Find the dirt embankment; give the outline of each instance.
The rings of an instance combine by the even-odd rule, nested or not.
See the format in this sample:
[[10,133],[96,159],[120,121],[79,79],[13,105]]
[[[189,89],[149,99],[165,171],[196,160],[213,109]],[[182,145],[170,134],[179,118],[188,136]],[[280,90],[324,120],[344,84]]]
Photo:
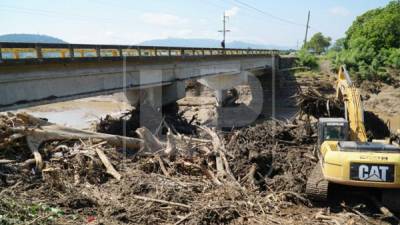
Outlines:
[[400,85],[389,85],[381,83],[364,82],[361,86],[362,91],[364,99],[364,105],[366,110],[371,111],[378,115],[389,125],[393,132],[400,129]]

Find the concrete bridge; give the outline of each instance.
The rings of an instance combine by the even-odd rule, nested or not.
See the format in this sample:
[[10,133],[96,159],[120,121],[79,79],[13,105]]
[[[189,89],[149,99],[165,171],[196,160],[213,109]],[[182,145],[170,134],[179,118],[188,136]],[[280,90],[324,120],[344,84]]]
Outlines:
[[278,52],[273,50],[249,49],[184,48],[171,47],[97,45],[43,44],[20,43],[0,43],[0,111],[12,110],[31,106],[119,92],[124,92],[131,104],[135,104],[142,98],[156,106],[175,101],[185,96],[184,80],[195,79],[216,90],[219,100],[223,100],[223,90],[229,89],[237,85],[247,82],[248,73],[271,68],[276,70],[278,63]]

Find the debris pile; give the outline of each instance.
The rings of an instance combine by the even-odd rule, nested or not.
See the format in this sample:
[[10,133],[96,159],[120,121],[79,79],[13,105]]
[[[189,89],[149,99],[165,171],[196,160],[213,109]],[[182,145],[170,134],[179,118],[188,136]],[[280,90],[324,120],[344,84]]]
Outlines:
[[[300,110],[300,118],[304,115],[313,117],[313,118],[317,119],[321,117],[344,117],[345,113],[344,108],[335,98],[326,97],[316,90],[310,87],[303,90],[305,91],[300,91],[294,96],[296,100],[296,104]],[[389,137],[391,134],[388,124],[380,118],[375,113],[368,111],[364,111],[364,122],[368,137],[370,140],[375,139],[383,139]]]
[[[234,155],[232,162],[232,166],[237,174],[245,177],[255,184],[258,184],[263,190],[268,189],[272,189],[276,191],[293,191],[299,193],[303,193],[308,175],[313,168],[317,160],[313,154],[314,144],[316,140],[315,132],[309,123],[297,120],[291,122],[271,121],[267,121],[261,124],[245,129],[239,131],[232,136],[237,140],[230,147]],[[242,173],[248,171],[247,175]]]
[[[172,126],[164,122],[167,131],[165,141],[161,141],[146,128],[142,127],[136,130],[133,138],[82,131],[59,126],[25,114],[10,115],[0,117],[0,142],[2,144],[0,172],[6,181],[0,184],[0,211],[3,215],[0,220],[6,224],[14,223],[65,224],[81,224],[95,221],[100,224],[242,224],[299,223],[308,224],[319,222],[346,221],[350,219],[361,221],[361,217],[349,211],[334,214],[326,210],[315,208],[307,208],[312,205],[304,196],[304,187],[307,176],[316,161],[313,152],[314,135],[309,123],[296,120],[289,122],[274,121],[224,134],[206,127],[197,127],[197,134],[189,136],[172,130]],[[297,211],[307,211],[307,216],[292,212]],[[41,158],[34,157],[36,149]],[[125,148],[121,142],[128,143]],[[34,209],[36,214],[30,213]]]
[[313,88],[310,87],[305,90],[300,90],[294,97],[296,100],[296,106],[299,107],[301,113],[312,116],[316,118],[325,117],[342,117],[344,114],[343,108],[340,104],[335,98],[331,97],[326,97],[320,93],[320,92]]
[[[99,123],[96,126],[97,132],[118,135],[123,135],[131,137],[136,137],[135,130],[143,125],[154,133],[160,132],[165,135],[167,128],[163,122],[165,121],[175,133],[193,134],[197,131],[193,123],[196,118],[192,118],[191,121],[186,121],[182,116],[183,112],[179,112],[178,106],[176,103],[163,106],[159,112],[151,106],[146,104],[143,104],[132,110],[125,113],[121,116],[117,118],[108,115],[104,118],[101,118]],[[123,134],[125,130],[127,134]]]

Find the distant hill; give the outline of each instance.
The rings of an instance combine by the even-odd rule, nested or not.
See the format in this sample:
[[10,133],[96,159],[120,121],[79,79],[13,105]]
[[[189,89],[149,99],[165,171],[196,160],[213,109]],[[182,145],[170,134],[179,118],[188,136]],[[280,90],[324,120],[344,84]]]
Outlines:
[[7,34],[5,35],[0,35],[0,42],[19,42],[38,43],[68,43],[60,39],[46,35],[26,34]]
[[[160,46],[183,47],[215,48],[219,48],[221,40],[209,39],[194,39],[172,38],[168,38],[164,39],[157,39],[145,41],[137,45]],[[68,43],[60,39],[48,35],[26,34],[7,34],[5,35],[0,35],[0,42],[17,42],[40,43]],[[289,46],[267,45],[251,43],[239,41],[235,41],[229,42],[226,45],[227,48],[238,48],[267,49],[272,49],[285,50],[294,49],[294,47]]]
[[[139,45],[160,46],[184,47],[191,47],[208,48],[206,47],[212,48],[216,48],[220,47],[220,42],[222,41],[211,39],[191,39],[171,38],[165,39],[158,39],[146,41],[139,43]],[[227,48],[250,48],[257,49],[255,48],[264,49],[272,49],[287,50],[293,48],[288,46],[267,45],[250,43],[238,41],[234,41],[232,42],[228,42],[226,45]]]

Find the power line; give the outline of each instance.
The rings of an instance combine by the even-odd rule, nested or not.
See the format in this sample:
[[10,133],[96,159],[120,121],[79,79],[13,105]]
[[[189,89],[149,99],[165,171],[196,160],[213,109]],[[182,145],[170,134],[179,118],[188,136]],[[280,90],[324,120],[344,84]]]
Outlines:
[[243,6],[250,8],[258,12],[274,19],[279,21],[294,25],[299,26],[305,27],[304,26],[304,24],[297,23],[286,19],[278,16],[276,16],[270,13],[260,9],[245,2],[238,0],[233,0],[233,1],[238,3],[242,5]]
[[[237,6],[243,6],[247,7],[247,8],[258,12],[259,13],[279,21],[289,24],[297,26],[305,27],[305,24],[298,23],[275,15],[271,13],[267,12],[249,4],[240,0],[230,0],[234,2],[235,2]],[[314,30],[314,31],[318,32],[320,31],[316,28],[311,26],[308,26],[310,30]],[[225,0],[220,0],[223,1]],[[238,5],[239,4],[241,5]]]
[[[214,7],[224,11],[228,8],[232,6],[232,3],[230,3],[227,2],[223,0],[220,0],[223,4],[224,5],[218,4],[217,5],[214,1],[210,0],[205,0],[210,3],[208,4],[213,6],[215,6]],[[252,10],[247,8],[242,8],[246,10],[242,12],[244,12],[248,15],[253,16],[258,16],[262,17],[262,15],[258,14],[254,14]],[[233,3],[236,7],[237,6],[241,7],[243,6],[236,3]]]
[[79,14],[73,13],[66,13],[62,12],[45,10],[41,9],[35,9],[31,8],[19,7],[12,6],[0,4],[0,8],[17,11],[18,12],[30,14],[34,14],[46,16],[57,17],[62,18],[60,17],[68,18],[68,20],[75,20],[82,21],[82,19],[87,22],[90,20],[95,21],[99,21],[99,20],[103,22],[112,23],[112,18],[101,18]]

